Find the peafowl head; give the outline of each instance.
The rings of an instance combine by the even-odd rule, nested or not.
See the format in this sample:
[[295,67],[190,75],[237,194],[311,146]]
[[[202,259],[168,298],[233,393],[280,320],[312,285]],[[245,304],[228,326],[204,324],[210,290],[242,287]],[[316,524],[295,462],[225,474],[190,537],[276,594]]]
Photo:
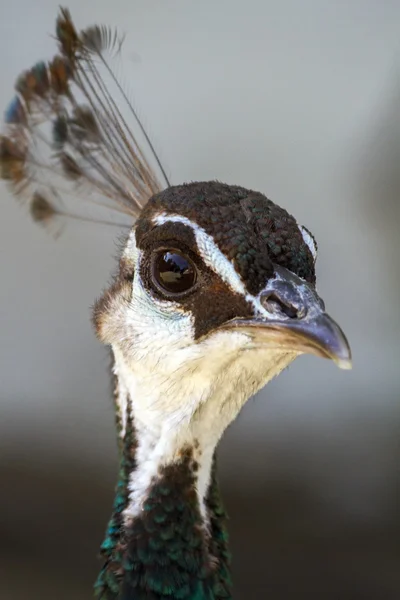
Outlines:
[[342,368],[350,367],[350,350],[343,332],[327,314],[315,286],[315,265],[317,246],[312,234],[284,210],[260,193],[216,182],[206,182],[171,187],[152,197],[143,209],[125,244],[116,281],[95,306],[94,320],[98,335],[103,342],[112,346],[118,377],[133,399],[132,408],[135,427],[147,431],[159,445],[160,461],[167,464],[178,460],[183,447],[197,448],[196,455],[200,465],[198,488],[201,502],[207,489],[211,458],[220,436],[248,399],[301,354],[308,353],[332,359]]

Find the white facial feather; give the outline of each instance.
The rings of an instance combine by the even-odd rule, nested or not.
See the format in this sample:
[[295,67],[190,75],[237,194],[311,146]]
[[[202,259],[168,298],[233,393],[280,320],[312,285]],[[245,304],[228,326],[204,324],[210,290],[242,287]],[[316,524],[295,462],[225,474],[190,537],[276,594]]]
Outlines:
[[120,364],[116,361],[114,361],[113,372],[117,379],[117,388],[115,392],[118,416],[121,424],[121,428],[119,434],[122,439],[125,437],[127,424],[127,420],[129,412],[129,392],[124,379],[121,375],[120,370]]
[[172,215],[163,213],[153,218],[153,222],[159,226],[168,222],[178,222],[187,225],[192,229],[195,236],[197,246],[200,254],[206,265],[213,269],[215,273],[219,275],[223,281],[229,285],[233,291],[245,296],[246,292],[245,286],[233,265],[218,248],[213,239],[206,231],[188,218],[178,215]]
[[[125,309],[121,338],[113,340],[112,345],[121,392],[121,410],[131,410],[138,439],[137,468],[131,477],[129,485],[129,502],[123,516],[127,521],[139,514],[151,483],[157,476],[159,468],[179,459],[179,452],[187,445],[195,449],[195,458],[199,464],[197,487],[201,511],[205,514],[204,500],[208,489],[212,459],[216,445],[227,426],[233,421],[246,401],[293,360],[298,354],[284,350],[255,346],[253,339],[242,331],[217,331],[200,341],[195,342],[193,316],[183,310],[178,303],[155,299],[144,287],[139,276],[133,278],[131,299]],[[258,312],[271,318],[255,297],[247,295],[244,285],[234,268],[203,229],[182,217],[161,215],[155,219],[158,224],[171,220],[182,222],[193,228],[200,253],[204,261],[234,290],[250,298]],[[142,252],[136,245],[134,232],[131,233],[124,255],[134,263],[134,272],[138,275]]]
[[303,226],[298,225],[304,241],[305,243],[308,247],[313,257],[315,263],[317,256],[317,249],[316,244],[314,239],[310,234],[308,230]]

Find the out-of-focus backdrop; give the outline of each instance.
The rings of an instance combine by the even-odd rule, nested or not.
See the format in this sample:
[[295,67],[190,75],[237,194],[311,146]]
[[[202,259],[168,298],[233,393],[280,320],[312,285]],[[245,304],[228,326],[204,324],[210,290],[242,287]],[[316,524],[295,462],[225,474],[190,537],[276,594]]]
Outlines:
[[[248,404],[227,433],[220,448],[220,469],[226,503],[230,513],[236,599],[397,600],[400,596],[399,436],[400,432],[399,315],[400,203],[400,2],[373,0],[234,1],[70,0],[69,6],[79,28],[96,22],[114,25],[127,34],[122,53],[125,80],[173,182],[214,179],[258,189],[289,210],[314,233],[319,243],[318,286],[329,310],[347,332],[354,353],[354,371],[345,373],[323,359],[303,357]],[[96,555],[110,511],[117,468],[107,351],[96,341],[90,325],[90,307],[114,271],[118,235],[112,227],[71,225],[57,242],[35,226],[3,185],[0,189],[0,382],[1,404],[0,433],[0,595],[3,600],[88,599],[99,564]],[[15,76],[38,60],[52,57],[56,47],[52,35],[60,0],[16,0],[0,6],[0,106],[4,109],[12,96]]]

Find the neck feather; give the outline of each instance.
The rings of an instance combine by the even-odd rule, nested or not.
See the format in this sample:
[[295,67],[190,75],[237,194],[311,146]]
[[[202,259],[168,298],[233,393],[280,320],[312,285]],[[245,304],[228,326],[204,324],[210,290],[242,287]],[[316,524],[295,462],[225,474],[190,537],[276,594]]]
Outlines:
[[116,377],[115,401],[120,444],[120,470],[113,510],[101,551],[105,561],[96,585],[99,596],[108,600],[145,598],[212,599],[232,597],[224,510],[221,503],[216,476],[215,449],[220,433],[206,440],[201,436],[198,427],[189,427],[187,422],[173,428],[165,423],[157,427],[152,419],[145,421],[146,414],[140,410],[140,401],[132,403],[132,394],[141,386],[128,375],[124,363],[117,357],[114,370]]

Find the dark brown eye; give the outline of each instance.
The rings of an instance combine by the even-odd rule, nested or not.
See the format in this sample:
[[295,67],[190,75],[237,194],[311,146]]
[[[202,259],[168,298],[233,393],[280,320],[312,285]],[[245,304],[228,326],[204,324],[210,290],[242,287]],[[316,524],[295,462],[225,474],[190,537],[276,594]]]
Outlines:
[[196,282],[196,269],[191,260],[177,251],[162,251],[155,259],[153,266],[153,276],[156,282],[161,289],[172,294],[179,294],[190,290]]

